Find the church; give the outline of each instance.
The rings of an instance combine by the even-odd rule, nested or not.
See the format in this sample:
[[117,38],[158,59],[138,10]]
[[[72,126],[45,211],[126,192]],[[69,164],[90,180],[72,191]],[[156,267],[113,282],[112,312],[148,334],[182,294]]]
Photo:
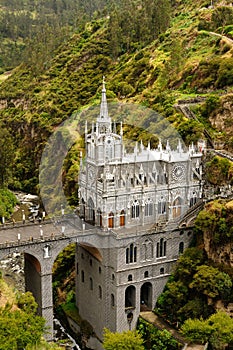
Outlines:
[[76,284],[77,304],[81,317],[87,320],[92,326],[97,336],[101,339],[104,326],[113,331],[120,332],[135,328],[141,310],[153,310],[157,299],[163,289],[177,259],[189,245],[193,235],[191,228],[180,226],[180,221],[188,211],[202,200],[202,152],[192,145],[186,150],[179,141],[174,150],[168,143],[164,147],[160,140],[156,149],[152,149],[149,142],[147,146],[136,144],[131,153],[126,151],[123,138],[123,127],[121,123],[117,132],[108,110],[105,83],[103,80],[102,96],[99,114],[89,132],[87,123],[85,129],[85,146],[86,152],[85,159],[80,161],[79,190],[80,216],[84,222],[93,225],[100,234],[109,236],[109,245],[105,247],[96,247],[81,243],[77,245],[76,258]]

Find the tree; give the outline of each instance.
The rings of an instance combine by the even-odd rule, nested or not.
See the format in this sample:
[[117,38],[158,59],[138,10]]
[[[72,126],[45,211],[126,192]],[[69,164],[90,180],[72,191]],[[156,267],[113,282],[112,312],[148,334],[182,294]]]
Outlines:
[[211,266],[202,265],[197,268],[197,271],[193,278],[193,281],[189,284],[190,288],[195,288],[198,292],[202,293],[208,297],[213,298],[219,297],[223,296],[223,297],[227,296],[230,292],[232,285],[231,277],[227,274],[218,270],[218,269]]
[[181,329],[182,332],[189,341],[194,342],[206,343],[207,341],[211,344],[212,348],[218,350],[225,349],[227,345],[233,343],[233,319],[224,312],[219,310],[218,312],[210,316],[207,320],[191,319],[186,320]]
[[184,282],[191,281],[193,275],[196,271],[197,267],[198,266],[202,264],[204,260],[203,253],[200,249],[196,248],[189,248],[184,251],[184,252],[179,258],[177,262],[176,268],[174,273],[174,277]]
[[8,130],[1,125],[0,126],[0,186],[3,187],[7,185],[12,174],[12,168],[14,157],[14,152],[13,139],[10,134]]
[[105,350],[144,350],[143,341],[143,340],[137,331],[126,331],[122,333],[114,333],[110,331],[106,328],[104,331],[104,337],[103,346]]
[[173,338],[172,334],[165,329],[164,330],[160,330],[156,327],[140,318],[139,319],[137,328],[144,341],[144,346],[146,349],[157,350],[174,350],[178,348],[178,342]]
[[43,334],[45,330],[45,320],[41,317],[29,312],[18,309],[18,310],[13,311],[9,305],[4,306],[6,307],[0,309],[0,335],[1,333],[0,342],[0,350],[11,350],[13,349],[22,350],[28,345],[32,346],[40,342]]

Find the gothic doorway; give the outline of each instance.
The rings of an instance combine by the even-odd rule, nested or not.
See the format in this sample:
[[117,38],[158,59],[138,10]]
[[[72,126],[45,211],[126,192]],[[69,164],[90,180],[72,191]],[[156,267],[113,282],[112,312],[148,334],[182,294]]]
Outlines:
[[150,310],[152,310],[152,284],[149,282],[147,282],[143,284],[141,288],[140,303],[141,307],[141,311]]

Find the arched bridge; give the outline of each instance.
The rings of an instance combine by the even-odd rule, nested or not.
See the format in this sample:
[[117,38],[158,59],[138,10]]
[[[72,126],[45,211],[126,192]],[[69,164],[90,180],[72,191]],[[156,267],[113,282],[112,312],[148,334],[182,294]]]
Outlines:
[[83,222],[78,216],[72,215],[66,215],[68,216],[58,217],[51,220],[46,220],[40,223],[27,223],[2,225],[0,228],[0,259],[15,252],[24,253],[25,289],[32,292],[38,304],[38,311],[40,315],[44,317],[50,330],[48,335],[46,336],[48,340],[52,340],[53,336],[53,307],[52,284],[52,271],[54,262],[58,254],[71,243],[78,243],[92,246],[99,249],[124,246],[138,238],[138,232],[127,232],[124,236],[120,235],[120,238],[113,230],[105,231]]

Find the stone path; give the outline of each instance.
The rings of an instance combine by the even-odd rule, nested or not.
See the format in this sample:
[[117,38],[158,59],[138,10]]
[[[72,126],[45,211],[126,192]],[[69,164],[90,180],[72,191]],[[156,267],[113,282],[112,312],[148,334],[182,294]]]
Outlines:
[[178,331],[173,328],[168,324],[161,318],[152,312],[150,311],[142,311],[144,312],[140,312],[140,317],[144,319],[146,321],[150,323],[155,325],[159,330],[165,329],[169,331],[177,341],[184,345],[184,350],[204,350],[205,346],[204,345],[196,344],[187,344],[186,340]]

